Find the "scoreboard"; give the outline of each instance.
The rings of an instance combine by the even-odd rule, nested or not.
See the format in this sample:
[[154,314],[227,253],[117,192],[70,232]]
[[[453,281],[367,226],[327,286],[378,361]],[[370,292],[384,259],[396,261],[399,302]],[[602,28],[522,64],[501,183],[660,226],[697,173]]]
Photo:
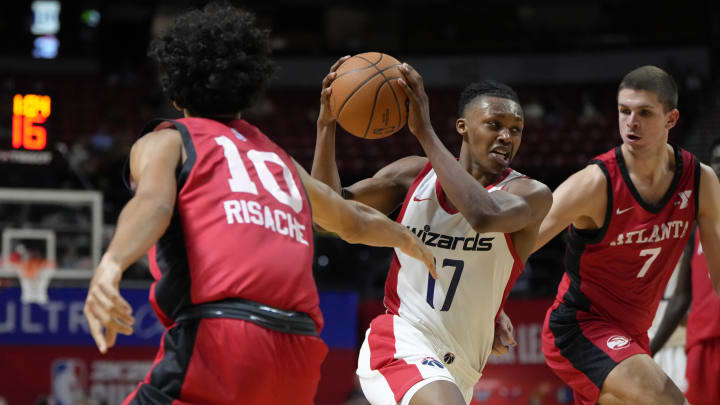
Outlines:
[[24,149],[36,151],[44,150],[47,146],[47,131],[43,125],[51,114],[51,98],[47,95],[28,94],[24,95],[20,94],[16,94],[13,99],[12,132],[12,149]]

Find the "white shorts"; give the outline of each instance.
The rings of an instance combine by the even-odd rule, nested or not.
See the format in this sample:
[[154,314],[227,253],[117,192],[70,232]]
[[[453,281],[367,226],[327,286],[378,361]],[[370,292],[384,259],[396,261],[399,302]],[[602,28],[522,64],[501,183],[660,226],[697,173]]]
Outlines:
[[477,378],[467,378],[463,381],[451,372],[433,348],[432,344],[424,334],[399,316],[383,314],[373,320],[360,350],[357,373],[363,392],[370,403],[374,405],[408,405],[412,397],[419,389],[434,381],[445,380],[452,382],[458,387],[466,402],[470,403]]

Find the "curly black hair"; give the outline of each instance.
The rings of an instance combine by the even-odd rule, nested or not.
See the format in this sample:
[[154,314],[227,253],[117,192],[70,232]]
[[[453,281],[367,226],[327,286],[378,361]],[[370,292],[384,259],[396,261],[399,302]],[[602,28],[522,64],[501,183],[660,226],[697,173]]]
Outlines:
[[501,82],[489,79],[469,84],[462,92],[460,98],[458,108],[458,117],[463,117],[464,113],[465,107],[476,98],[482,96],[490,96],[504,98],[520,103],[517,93],[509,86]]
[[160,37],[152,41],[148,55],[158,64],[161,84],[166,95],[180,107],[188,109],[192,115],[224,115],[237,113],[251,106],[275,71],[275,64],[270,58],[269,31],[255,26],[255,14],[225,4],[209,3],[202,11],[194,10],[180,16],[173,23]]

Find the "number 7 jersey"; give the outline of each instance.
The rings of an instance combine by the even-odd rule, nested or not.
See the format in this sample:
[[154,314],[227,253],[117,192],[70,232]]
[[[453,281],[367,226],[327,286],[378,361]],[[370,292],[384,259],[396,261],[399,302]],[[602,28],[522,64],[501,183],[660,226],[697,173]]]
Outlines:
[[[449,205],[434,170],[428,163],[412,184],[397,220],[418,236],[432,252],[436,262],[438,280],[434,280],[422,263],[396,248],[385,288],[385,305],[389,313],[399,315],[425,334],[434,345],[440,359],[448,352],[477,372],[477,379],[492,349],[495,320],[513,284],[522,271],[523,265],[516,253],[509,234],[499,233],[477,233],[460,213]],[[510,168],[493,184],[486,187],[491,192],[503,189],[508,182],[524,176]]]
[[661,200],[656,205],[644,201],[632,182],[620,146],[597,157],[589,163],[598,165],[604,173],[607,183],[607,205],[603,227],[595,231],[579,230],[571,225],[568,231],[565,265],[566,271],[558,289],[556,300],[595,316],[614,322],[631,335],[645,335],[651,324],[666,285],[687,243],[698,206],[700,168],[699,163],[692,154],[673,145],[674,150],[675,170],[671,184]]
[[151,272],[156,281],[152,286],[150,299],[156,312],[165,325],[171,324],[178,311],[188,306],[231,298],[246,299],[281,309],[303,312],[311,316],[320,331],[322,324],[318,295],[312,275],[313,239],[311,207],[291,157],[255,127],[240,119],[225,123],[203,118],[185,118],[163,122],[153,129],[174,128],[180,132],[187,155],[186,161],[178,169],[178,188],[174,214],[168,228],[149,253]]

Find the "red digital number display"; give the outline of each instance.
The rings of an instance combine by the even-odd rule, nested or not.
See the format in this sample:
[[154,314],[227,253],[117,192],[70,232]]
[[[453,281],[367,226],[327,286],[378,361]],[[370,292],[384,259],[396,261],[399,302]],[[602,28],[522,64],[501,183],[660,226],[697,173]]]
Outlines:
[[16,94],[13,99],[12,140],[12,146],[14,149],[43,150],[47,145],[47,131],[42,125],[51,114],[51,97],[46,95],[26,94],[27,95]]

